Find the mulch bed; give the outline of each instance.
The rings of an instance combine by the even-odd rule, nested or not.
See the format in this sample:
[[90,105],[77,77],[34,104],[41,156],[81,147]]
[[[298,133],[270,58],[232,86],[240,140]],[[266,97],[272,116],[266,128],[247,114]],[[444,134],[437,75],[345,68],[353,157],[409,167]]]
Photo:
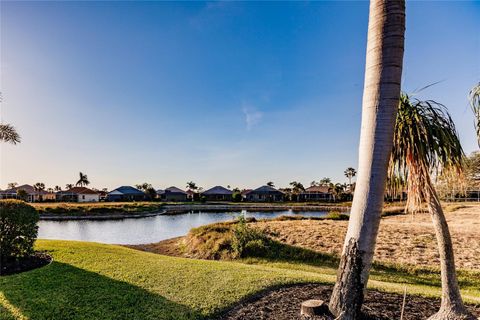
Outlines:
[[[316,284],[302,284],[296,285],[288,286],[266,292],[241,303],[219,318],[225,320],[262,320],[273,319],[277,320],[306,319],[300,315],[300,306],[303,301],[311,299],[319,299],[328,302],[332,290],[331,286]],[[400,319],[403,296],[398,294],[368,290],[365,299],[362,311],[366,314],[363,319],[374,320]],[[426,319],[437,312],[440,304],[440,300],[436,299],[407,295],[403,319],[410,320]],[[468,308],[475,316],[480,317],[480,306],[467,305]],[[333,318],[325,316],[315,316],[307,319],[315,320],[332,320]]]
[[0,263],[0,276],[10,275],[31,270],[42,267],[49,264],[52,260],[51,256],[43,252],[35,252],[35,254],[29,257],[16,259],[7,260]]

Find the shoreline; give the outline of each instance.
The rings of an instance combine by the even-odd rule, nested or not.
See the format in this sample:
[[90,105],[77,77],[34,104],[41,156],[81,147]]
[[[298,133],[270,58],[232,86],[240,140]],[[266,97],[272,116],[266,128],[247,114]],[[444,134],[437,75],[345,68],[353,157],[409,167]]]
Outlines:
[[244,205],[220,204],[192,204],[190,205],[183,204],[179,205],[165,205],[161,210],[133,213],[124,213],[120,212],[116,213],[111,213],[103,215],[73,215],[51,214],[40,214],[40,220],[51,221],[84,220],[116,220],[121,219],[153,217],[159,215],[171,215],[182,214],[191,211],[231,211],[247,210],[268,211],[273,211],[271,212],[288,210],[297,211],[338,211],[345,212],[350,210],[350,206],[320,205],[300,205],[296,204],[292,205],[248,204]]

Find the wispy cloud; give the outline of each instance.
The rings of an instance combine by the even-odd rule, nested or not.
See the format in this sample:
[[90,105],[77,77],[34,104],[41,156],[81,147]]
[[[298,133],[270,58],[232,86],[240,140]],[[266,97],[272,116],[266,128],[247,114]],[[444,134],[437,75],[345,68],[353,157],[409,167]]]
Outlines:
[[264,114],[256,108],[251,106],[246,106],[245,104],[242,108],[243,114],[244,112],[246,127],[247,131],[249,131],[254,127],[260,123],[262,119]]

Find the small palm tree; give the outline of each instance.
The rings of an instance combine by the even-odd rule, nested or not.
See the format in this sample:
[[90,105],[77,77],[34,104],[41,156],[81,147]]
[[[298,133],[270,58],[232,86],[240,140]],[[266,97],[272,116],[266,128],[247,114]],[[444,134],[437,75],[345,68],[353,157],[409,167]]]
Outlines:
[[17,132],[14,126],[13,126],[9,124],[0,123],[0,141],[9,143],[16,144],[21,142],[21,138],[19,134]]
[[45,184],[40,182],[39,182],[34,185],[34,189],[37,191],[43,191],[45,188]]
[[58,185],[54,187],[54,190],[57,191],[57,192],[62,190],[60,186],[59,187]]
[[12,189],[16,187],[17,185],[18,187],[18,183],[14,182],[10,182],[12,183],[8,183],[8,189]]
[[66,184],[66,189],[68,190],[73,188],[75,186],[72,184]]
[[464,157],[464,153],[459,140],[455,126],[448,112],[444,106],[434,101],[426,101],[412,100],[407,94],[402,94],[400,101],[395,128],[393,149],[390,161],[389,174],[390,178],[401,177],[406,182],[407,192],[407,210],[418,210],[423,202],[425,202],[431,215],[436,235],[440,256],[442,287],[442,300],[439,312],[429,319],[476,319],[464,307],[460,293],[456,274],[452,242],[445,216],[431,178],[432,174],[438,175],[446,170],[455,170],[461,173]]
[[330,185],[332,182],[330,178],[326,177],[325,177],[321,179],[319,183],[321,184],[319,185],[326,186],[330,186]]
[[350,167],[348,168],[344,171],[344,175],[349,179],[349,186],[351,186],[352,182],[352,178],[356,176],[356,170],[354,168]]
[[266,183],[267,186],[274,187],[274,185],[275,187],[274,182],[270,181]]
[[81,172],[79,172],[79,179],[76,184],[76,186],[86,186],[90,184],[90,183],[86,174],[84,174]]
[[476,118],[475,125],[479,147],[480,145],[480,83],[477,84],[477,85],[472,88],[469,94],[469,98],[472,110],[473,111]]

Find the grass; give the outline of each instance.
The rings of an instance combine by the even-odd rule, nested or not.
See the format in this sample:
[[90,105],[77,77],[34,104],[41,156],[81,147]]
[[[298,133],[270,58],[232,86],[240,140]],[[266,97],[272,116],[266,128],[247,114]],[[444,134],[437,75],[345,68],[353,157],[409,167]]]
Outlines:
[[131,214],[158,211],[162,209],[164,204],[159,202],[110,202],[88,203],[67,203],[64,202],[60,203],[31,203],[41,215],[54,215],[77,216],[95,216],[109,214]]
[[[134,250],[119,246],[80,242],[38,240],[36,249],[47,250],[54,258],[54,262],[48,266],[25,273],[0,278],[0,319],[194,319],[211,318],[242,299],[267,288],[285,284],[307,282],[332,283],[335,279],[335,266],[325,261],[320,265],[313,263],[271,261],[264,259],[247,259],[240,262],[196,260],[163,256]],[[439,296],[439,280],[437,274],[413,275],[405,274],[394,269],[374,270],[369,283],[371,288],[401,293],[406,283],[408,292],[430,296]],[[465,301],[480,303],[480,279],[460,274],[462,284],[467,290],[463,290]]]

